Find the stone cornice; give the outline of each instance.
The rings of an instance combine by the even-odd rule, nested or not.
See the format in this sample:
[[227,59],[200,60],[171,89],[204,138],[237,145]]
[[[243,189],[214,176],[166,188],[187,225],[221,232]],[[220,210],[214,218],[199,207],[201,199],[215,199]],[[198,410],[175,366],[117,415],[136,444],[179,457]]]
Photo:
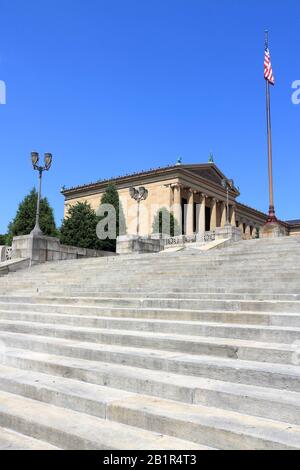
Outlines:
[[[197,186],[202,183],[206,187],[211,187],[213,194],[216,190],[220,192],[220,185],[210,180],[193,173],[193,169],[201,169],[206,170],[213,169],[220,177],[224,176],[216,165],[210,163],[208,164],[182,165],[176,165],[168,167],[154,169],[149,171],[141,172],[109,179],[101,180],[85,185],[69,188],[64,188],[60,191],[65,197],[66,200],[99,193],[99,192],[104,191],[109,183],[115,183],[118,189],[126,188],[132,185],[141,184],[148,184],[152,182],[157,182],[166,179],[181,178],[184,174],[190,182],[191,177]],[[232,193],[232,197],[237,197],[239,194],[236,188]]]

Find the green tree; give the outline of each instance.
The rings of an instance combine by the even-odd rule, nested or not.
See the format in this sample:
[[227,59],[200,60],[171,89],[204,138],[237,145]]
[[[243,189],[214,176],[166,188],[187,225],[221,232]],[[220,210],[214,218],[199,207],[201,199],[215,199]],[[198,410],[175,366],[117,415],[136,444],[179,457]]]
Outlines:
[[[10,223],[8,228],[7,243],[10,245],[14,236],[27,235],[32,231],[35,225],[37,201],[38,195],[36,189],[32,189],[31,191],[19,205],[16,215],[13,221]],[[57,236],[58,232],[56,226],[53,211],[47,199],[42,197],[40,205],[40,226],[43,233],[48,236]]]
[[99,219],[95,212],[87,202],[79,202],[70,208],[68,213],[62,224],[60,232],[60,240],[62,244],[84,248],[95,249],[102,249],[102,242],[98,239],[96,231]]
[[179,225],[176,219],[173,214],[169,212],[166,208],[160,208],[155,216],[152,227],[152,231],[154,234],[156,233],[168,235],[172,237],[179,235],[180,231]]
[[1,233],[0,238],[0,246],[5,246],[7,243],[7,235],[2,235]]
[[[101,212],[101,206],[106,205],[111,205],[115,210],[115,214],[113,215],[106,212],[99,217],[99,222],[105,218],[107,222],[106,227],[108,230],[109,223],[112,222],[113,226],[116,224],[116,228],[114,238],[108,238],[102,241],[102,249],[106,251],[116,251],[116,238],[120,235],[124,235],[126,232],[126,226],[124,214],[116,186],[112,182],[107,186],[106,190],[101,199],[101,204],[99,209]],[[114,218],[110,221],[110,216]]]

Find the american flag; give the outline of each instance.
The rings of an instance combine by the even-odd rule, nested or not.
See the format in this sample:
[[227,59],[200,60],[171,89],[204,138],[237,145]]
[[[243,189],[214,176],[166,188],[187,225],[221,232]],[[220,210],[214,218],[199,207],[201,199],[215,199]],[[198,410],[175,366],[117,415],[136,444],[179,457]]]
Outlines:
[[268,47],[267,44],[265,50],[264,69],[264,77],[271,85],[275,85],[275,79],[273,73],[272,67],[271,60],[270,52]]

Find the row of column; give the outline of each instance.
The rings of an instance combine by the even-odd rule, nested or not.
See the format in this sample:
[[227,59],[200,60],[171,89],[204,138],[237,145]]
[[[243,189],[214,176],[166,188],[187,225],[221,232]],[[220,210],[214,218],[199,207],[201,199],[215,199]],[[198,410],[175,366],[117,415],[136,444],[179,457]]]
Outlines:
[[[210,207],[210,221],[209,225],[211,231],[215,230],[217,226],[224,227],[227,220],[227,206],[225,201],[219,201],[215,198],[210,197],[207,195],[195,190],[189,190],[188,193],[187,209],[186,214],[186,225],[185,229],[186,235],[191,236],[194,234],[194,204],[197,203],[196,228],[196,232],[202,234],[206,231],[206,207]],[[182,198],[182,188],[179,184],[172,187],[173,193],[173,199],[172,204],[174,208],[174,216],[180,224],[181,223],[182,215],[182,210],[181,206]],[[235,206],[230,205],[229,222],[236,227],[236,213]],[[220,216],[218,222],[218,203],[220,206]]]
[[242,237],[243,239],[247,240],[260,237],[262,227],[255,225],[250,222],[243,220],[239,221],[238,221],[237,225],[241,231]]

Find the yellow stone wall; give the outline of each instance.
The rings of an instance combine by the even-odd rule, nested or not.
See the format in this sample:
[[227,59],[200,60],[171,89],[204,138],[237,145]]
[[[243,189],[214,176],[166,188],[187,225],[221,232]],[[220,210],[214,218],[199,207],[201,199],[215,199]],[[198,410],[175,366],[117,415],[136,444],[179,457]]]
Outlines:
[[295,227],[297,228],[293,228],[289,231],[289,235],[292,236],[298,236],[299,238],[300,234],[300,227]]

